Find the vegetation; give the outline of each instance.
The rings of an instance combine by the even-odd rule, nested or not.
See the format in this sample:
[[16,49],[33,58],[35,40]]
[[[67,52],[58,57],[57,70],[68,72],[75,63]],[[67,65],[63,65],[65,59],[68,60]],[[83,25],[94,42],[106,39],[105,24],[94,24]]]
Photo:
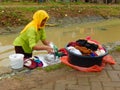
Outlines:
[[25,2],[21,4],[20,2],[18,3],[19,2],[15,3],[12,3],[12,6],[10,2],[9,3],[5,2],[7,3],[3,2],[5,3],[1,3],[0,8],[0,18],[1,22],[0,23],[0,27],[13,26],[18,26],[23,25],[29,22],[32,18],[33,13],[39,9],[43,9],[47,11],[51,17],[53,17],[59,19],[63,18],[67,16],[72,17],[82,17],[94,15],[99,16],[99,15],[105,18],[114,17],[120,17],[120,6],[118,5],[108,5],[92,4],[84,4],[79,2],[73,3],[64,3],[66,2],[60,3],[51,2],[47,3],[32,3],[34,2],[28,3],[29,2],[25,3]]
[[61,64],[57,64],[45,67],[44,70],[48,72],[52,70],[56,70],[62,68],[66,67],[65,66],[64,64],[60,63]]
[[120,45],[119,45],[115,47],[113,51],[116,51],[120,52]]

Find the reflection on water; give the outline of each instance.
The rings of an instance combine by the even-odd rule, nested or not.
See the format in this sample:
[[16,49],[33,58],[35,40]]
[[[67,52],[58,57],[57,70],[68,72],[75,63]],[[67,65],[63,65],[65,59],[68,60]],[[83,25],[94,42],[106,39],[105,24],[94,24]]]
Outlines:
[[[76,24],[64,27],[46,27],[47,36],[49,41],[51,41],[55,44],[60,48],[65,47],[66,44],[71,41],[74,41],[80,38],[86,38],[87,36],[91,36],[92,38],[93,39],[94,39],[102,43],[112,42],[117,41],[119,41],[120,37],[120,20],[118,19],[114,19],[112,20],[102,21],[95,23],[91,22],[93,23],[80,24]],[[9,35],[0,35],[0,41],[3,45],[12,44],[12,43],[14,39],[18,34],[14,34]]]
[[95,29],[91,28],[81,28],[80,30],[80,34],[93,35],[95,34]]

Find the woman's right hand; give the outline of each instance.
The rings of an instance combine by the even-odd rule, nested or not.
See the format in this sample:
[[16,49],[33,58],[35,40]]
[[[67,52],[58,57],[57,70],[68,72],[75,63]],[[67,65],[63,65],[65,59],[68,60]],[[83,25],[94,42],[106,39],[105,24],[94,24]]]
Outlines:
[[49,53],[54,53],[53,47],[52,49],[50,46],[46,46],[46,51]]

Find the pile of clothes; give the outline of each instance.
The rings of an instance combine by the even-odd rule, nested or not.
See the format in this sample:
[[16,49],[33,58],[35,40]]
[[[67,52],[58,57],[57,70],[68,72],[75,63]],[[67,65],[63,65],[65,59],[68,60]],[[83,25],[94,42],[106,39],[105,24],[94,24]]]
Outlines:
[[100,45],[94,42],[91,42],[87,40],[83,39],[80,39],[74,42],[70,42],[67,46],[67,49],[71,52],[75,53],[79,55],[86,56],[93,56],[94,57],[95,56],[104,55],[106,52],[103,46]]
[[24,66],[30,69],[34,69],[38,67],[42,67],[43,66],[43,62],[40,60],[38,56],[33,56],[35,57],[29,58],[24,60]]

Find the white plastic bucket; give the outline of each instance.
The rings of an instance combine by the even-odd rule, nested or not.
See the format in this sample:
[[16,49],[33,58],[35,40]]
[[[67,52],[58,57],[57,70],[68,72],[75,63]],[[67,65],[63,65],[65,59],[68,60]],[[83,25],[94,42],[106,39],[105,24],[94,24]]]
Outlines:
[[19,69],[23,68],[24,63],[23,58],[24,60],[24,55],[22,54],[13,54],[9,56],[11,68],[14,69]]

